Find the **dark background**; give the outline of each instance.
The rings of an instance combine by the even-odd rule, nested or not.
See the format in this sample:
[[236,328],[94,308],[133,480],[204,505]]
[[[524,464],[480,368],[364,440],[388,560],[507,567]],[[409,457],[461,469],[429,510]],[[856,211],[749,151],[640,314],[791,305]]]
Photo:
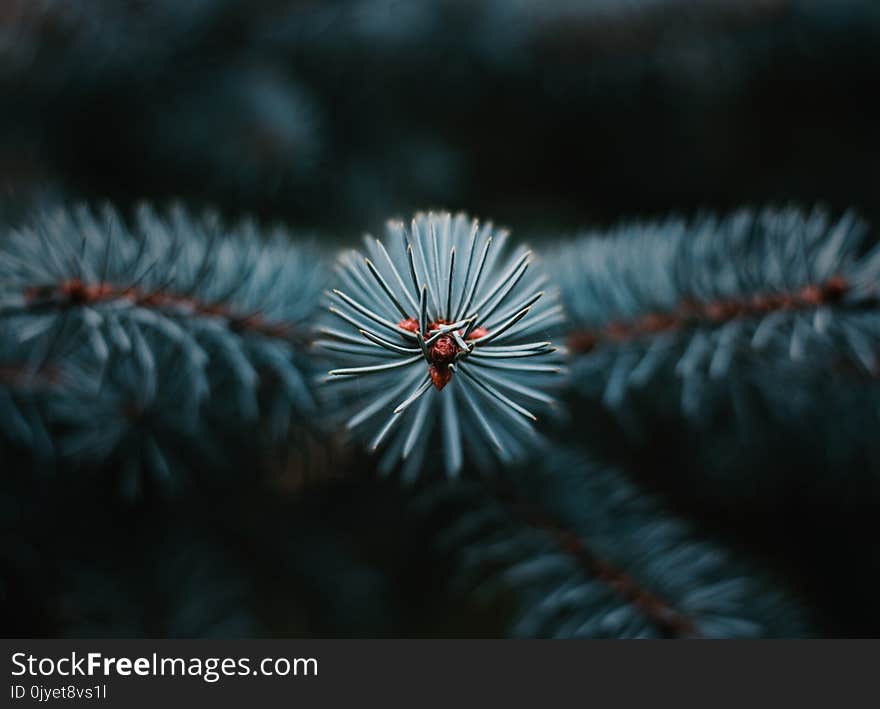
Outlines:
[[824,202],[836,210],[853,206],[872,217],[877,209],[877,80],[880,75],[880,5],[869,0],[602,0],[597,2],[470,0],[380,1],[233,0],[4,0],[0,6],[0,184],[13,203],[59,195],[128,204],[139,199],[213,205],[232,215],[251,213],[352,238],[390,216],[430,207],[463,209],[531,233],[582,227],[620,218],[733,207],[752,202]]

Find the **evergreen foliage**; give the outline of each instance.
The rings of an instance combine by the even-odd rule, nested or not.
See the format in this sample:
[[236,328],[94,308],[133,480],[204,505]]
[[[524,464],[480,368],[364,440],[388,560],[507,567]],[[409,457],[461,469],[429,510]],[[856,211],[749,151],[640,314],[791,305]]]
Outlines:
[[136,494],[145,473],[174,487],[200,458],[219,468],[235,462],[228,456],[237,448],[284,437],[294,420],[315,410],[308,353],[310,319],[326,277],[317,250],[290,245],[288,235],[280,231],[264,236],[253,222],[228,228],[212,214],[197,219],[178,207],[164,217],[144,205],[130,227],[109,207],[98,215],[87,209],[50,211],[6,235],[0,245],[0,324],[5,334],[3,408],[0,427],[7,439],[31,448],[41,457],[55,456],[96,466],[112,460],[124,472],[123,489]]
[[[876,176],[880,7],[874,0],[641,0],[604,2],[279,0],[260,4],[238,0],[12,0],[0,6],[0,627],[10,636],[278,637],[283,636],[745,637],[860,636],[879,634],[880,439],[878,182]],[[516,226],[508,231],[440,208],[460,207]],[[352,235],[384,226],[384,234],[355,245]]]
[[[634,222],[580,236],[573,244],[558,248],[552,259],[571,324],[567,339],[571,356],[572,386],[594,417],[603,410],[613,417],[631,443],[651,447],[672,431],[667,447],[687,446],[690,456],[727,479],[725,493],[750,495],[763,488],[785,496],[794,480],[786,476],[791,467],[846,464],[847,477],[861,476],[866,457],[875,461],[877,452],[867,431],[876,419],[876,407],[870,403],[877,371],[879,254],[868,226],[851,212],[833,220],[824,209],[767,208],[648,223]],[[821,481],[801,476],[798,485],[823,490]],[[831,422],[829,410],[860,412]]]
[[680,382],[680,408],[685,416],[697,420],[711,413],[713,381],[737,387],[737,369],[756,368],[756,363],[784,366],[789,362],[819,369],[835,364],[871,374],[875,368],[876,318],[872,316],[880,267],[880,252],[867,252],[867,227],[850,213],[833,223],[823,211],[771,210],[742,211],[721,219],[708,215],[689,224],[679,219],[663,223],[623,225],[606,235],[586,235],[557,256],[560,282],[573,325],[568,343],[582,370],[574,377],[585,391],[591,385],[590,368],[606,375],[599,397],[610,408],[622,408],[631,389],[650,385],[655,376],[673,373]]
[[[316,307],[328,278],[320,252],[246,222],[230,228],[212,214],[198,219],[177,207],[163,217],[144,205],[128,224],[115,210],[48,210],[8,230],[0,246],[3,342],[2,433],[15,469],[96,469],[114,476],[109,492],[149,501],[153,489],[176,492],[172,522],[152,527],[152,502],[140,503],[146,531],[131,528],[130,544],[150,549],[150,565],[118,566],[116,546],[77,553],[90,528],[76,523],[68,545],[56,548],[13,524],[2,542],[9,575],[38,583],[45,572],[58,581],[61,597],[35,601],[70,610],[45,621],[64,634],[267,635],[266,592],[256,554],[230,554],[224,539],[249,550],[265,544],[286,561],[285,587],[305,604],[305,628],[334,627],[308,614],[349,613],[353,599],[333,596],[336,580],[352,574],[361,588],[377,583],[369,611],[403,629],[410,621],[387,596],[387,555],[366,564],[351,555],[353,527],[309,516],[297,526],[318,548],[294,542],[284,512],[265,496],[274,484],[301,509],[328,493],[345,498],[357,477],[361,443],[338,444],[331,434],[340,420],[378,416],[373,433],[401,421],[402,432],[379,466],[385,471],[407,452],[404,479],[425,478],[411,503],[397,490],[395,531],[406,539],[394,567],[415,553],[425,576],[406,581],[411,592],[435,581],[431,558],[449,570],[449,597],[433,589],[438,614],[508,608],[483,632],[532,637],[780,637],[815,633],[814,614],[802,608],[811,595],[772,580],[760,562],[747,563],[695,523],[686,523],[620,473],[560,442],[597,407],[700,427],[720,410],[765,422],[776,436],[797,406],[777,389],[783,381],[801,396],[851,403],[850,394],[800,388],[844,362],[854,374],[871,375],[863,338],[870,337],[877,258],[860,220],[772,209],[649,227],[637,225],[583,238],[550,253],[547,272],[551,285],[560,287],[568,316],[539,290],[549,284],[528,269],[529,251],[502,252],[506,233],[448,213],[417,215],[410,228],[391,221],[386,242],[366,239],[367,259],[344,251],[336,277],[331,315]],[[573,417],[541,425],[546,435],[523,445],[528,427],[511,428],[520,395],[549,405],[560,377],[520,368],[523,352],[557,370],[567,353]],[[445,396],[492,334],[484,356],[498,354],[505,367],[479,391],[480,367],[467,380],[475,390],[463,401],[458,441],[448,437],[448,408],[381,413],[400,399]],[[216,503],[192,501],[215,486],[204,474],[241,470],[250,456],[256,475],[233,478],[242,500],[228,509],[231,525],[208,512],[185,524],[181,515]],[[399,363],[413,375],[361,387],[360,371]],[[8,500],[19,521],[35,488],[62,484],[36,478]],[[724,398],[743,385],[763,396],[763,407],[737,409]],[[457,347],[444,378],[431,348],[445,334]],[[306,580],[318,554],[329,575],[321,592]],[[484,461],[491,432],[506,469],[501,475]],[[569,347],[555,355],[542,336],[562,331]],[[375,504],[391,490],[369,478],[362,480]],[[328,360],[349,365],[331,370],[343,389],[319,375]],[[433,459],[464,480],[439,482]],[[170,584],[167,576],[179,557],[187,581]],[[608,441],[575,438],[576,444],[608,453]],[[378,520],[369,509],[359,524],[385,527],[388,509]],[[856,385],[848,390],[870,409],[871,394]],[[621,387],[621,361],[629,363],[620,395],[608,396],[610,384]],[[339,328],[337,315],[360,330],[360,338]],[[833,484],[815,476],[809,483],[822,490]],[[255,525],[249,504],[265,511]],[[682,391],[708,395],[694,404]],[[802,408],[796,422],[805,423],[812,409]],[[57,504],[44,487],[42,504]],[[641,384],[651,396],[630,395]],[[92,607],[89,589],[104,600]],[[94,524],[117,524],[98,514]],[[777,416],[760,418],[775,403]]]
[[656,501],[636,490],[620,473],[592,462],[579,453],[564,449],[544,451],[537,471],[522,471],[505,485],[479,484],[439,485],[425,493],[420,503],[441,524],[435,543],[454,560],[454,587],[488,606],[512,595],[514,611],[509,633],[521,637],[801,637],[806,630],[803,613],[793,601],[735,555],[700,537],[690,525],[663,510]]
[[363,428],[374,450],[391,438],[385,466],[390,467],[398,457],[407,461],[403,477],[413,479],[421,468],[434,467],[426,452],[442,450],[446,473],[458,476],[466,453],[487,466],[487,448],[504,463],[524,456],[537,417],[525,405],[544,412],[555,404],[547,390],[561,370],[548,336],[564,319],[553,292],[544,295],[545,276],[529,272],[531,252],[521,247],[508,256],[504,252],[508,234],[460,214],[416,214],[409,231],[402,222],[389,222],[385,242],[365,237],[368,258],[356,253],[343,255],[339,269],[340,289],[333,289],[331,312],[345,323],[346,330],[325,327],[318,343],[347,365],[329,371],[330,379],[340,378],[347,429]]

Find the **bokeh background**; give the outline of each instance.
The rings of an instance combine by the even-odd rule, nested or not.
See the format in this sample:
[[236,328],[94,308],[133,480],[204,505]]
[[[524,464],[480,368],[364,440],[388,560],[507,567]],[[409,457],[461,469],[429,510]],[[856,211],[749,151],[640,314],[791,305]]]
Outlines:
[[752,202],[824,202],[833,208],[856,207],[871,217],[878,210],[878,105],[875,99],[880,66],[880,6],[870,0],[421,0],[262,0],[4,0],[0,5],[0,185],[12,204],[53,195],[128,204],[139,199],[178,199],[351,237],[393,215],[433,206],[466,210],[533,234],[605,223],[620,218],[733,207]]

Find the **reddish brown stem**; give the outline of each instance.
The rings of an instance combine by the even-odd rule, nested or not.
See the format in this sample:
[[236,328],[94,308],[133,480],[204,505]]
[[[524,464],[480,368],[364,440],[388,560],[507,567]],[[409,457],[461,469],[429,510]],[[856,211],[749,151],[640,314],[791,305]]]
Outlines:
[[36,372],[31,370],[26,364],[17,362],[0,363],[0,385],[5,385],[15,389],[30,389],[34,390],[48,387],[57,383],[60,378],[60,374],[56,368],[44,367]]
[[51,304],[62,307],[89,305],[115,300],[127,300],[142,307],[151,308],[184,308],[198,315],[225,318],[232,330],[253,332],[271,338],[289,340],[293,334],[289,324],[269,322],[259,313],[236,313],[227,304],[202,302],[197,299],[164,291],[147,291],[134,287],[124,287],[106,283],[89,284],[75,278],[57,284],[29,288],[25,292],[26,300],[32,304]]
[[576,560],[578,564],[588,575],[605,583],[627,602],[635,606],[666,636],[676,638],[695,638],[699,636],[695,623],[671,604],[650,590],[639,585],[637,581],[623,571],[617,568],[588,546],[588,542],[575,532],[549,517],[542,510],[521,501],[507,499],[519,517],[529,525],[547,532],[564,552]]
[[779,310],[802,310],[838,302],[851,287],[842,276],[834,276],[818,284],[809,284],[792,293],[756,294],[750,297],[734,298],[701,303],[690,299],[684,300],[673,312],[657,312],[649,313],[630,321],[615,321],[594,330],[578,330],[568,336],[568,348],[576,353],[587,353],[601,343],[618,343],[657,333],[678,330],[703,322],[722,323],[738,318],[760,316]]

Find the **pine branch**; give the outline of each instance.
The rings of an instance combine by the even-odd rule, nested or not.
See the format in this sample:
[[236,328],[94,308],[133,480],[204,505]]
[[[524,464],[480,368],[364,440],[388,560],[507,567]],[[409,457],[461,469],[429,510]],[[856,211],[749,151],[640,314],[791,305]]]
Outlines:
[[877,316],[880,257],[869,228],[851,212],[834,221],[825,211],[769,208],[739,211],[724,217],[705,215],[688,222],[674,217],[663,222],[622,224],[604,233],[588,233],[550,257],[571,325],[567,339],[577,420],[589,439],[608,455],[640,460],[635,468],[646,468],[659,455],[667,462],[661,474],[646,475],[646,480],[702,504],[729,505],[735,500],[785,499],[790,510],[793,486],[804,500],[833,492],[836,500],[878,498],[870,471],[880,455],[872,430],[879,419],[875,404],[880,321]]
[[[409,229],[401,222],[389,222],[384,242],[365,236],[366,255],[344,252],[337,273],[338,288],[330,294],[333,323],[322,329],[323,338],[317,342],[339,364],[327,376],[339,396],[344,424],[366,438],[372,451],[386,444],[384,468],[389,471],[399,460],[404,460],[403,477],[412,480],[421,470],[436,467],[424,454],[433,449],[441,451],[446,473],[458,476],[466,454],[489,467],[493,456],[506,464],[524,455],[536,437],[531,425],[540,413],[551,411],[554,401],[547,392],[562,369],[549,336],[563,319],[553,291],[544,292],[546,278],[529,268],[533,254],[522,246],[509,255],[504,252],[508,233],[458,213],[416,214]],[[331,326],[343,321],[344,331]]]
[[[626,406],[628,393],[660,379],[674,383],[684,414],[696,419],[707,414],[703,405],[712,391],[750,368],[795,366],[803,370],[828,371],[845,363],[869,376],[877,370],[874,343],[879,333],[875,314],[880,252],[867,250],[867,228],[850,213],[833,223],[820,209],[806,215],[793,209],[757,211],[744,210],[724,218],[702,217],[689,224],[677,219],[658,224],[625,224],[606,235],[586,234],[577,244],[560,250],[556,257],[563,297],[572,321],[568,342],[575,359],[575,384],[614,410]],[[669,407],[669,392],[661,405]]]
[[653,499],[636,491],[618,472],[598,466],[573,451],[545,451],[540,469],[509,477],[512,487],[502,490],[474,482],[435,486],[424,493],[417,505],[443,530],[436,536],[437,547],[454,562],[454,584],[460,593],[495,605],[511,598],[515,613],[510,634],[529,637],[766,637],[803,635],[807,630],[801,611],[785,594],[769,585],[763,575],[720,547],[702,539],[689,524],[666,513]]
[[176,208],[164,219],[145,205],[130,229],[109,207],[98,217],[85,208],[38,215],[29,225],[8,233],[0,244],[0,330],[3,334],[2,369],[8,373],[0,390],[0,432],[44,457],[53,450],[59,458],[98,466],[114,460],[126,470],[126,486],[137,491],[143,468],[174,486],[183,470],[204,459],[220,468],[229,466],[231,454],[252,449],[261,440],[279,440],[298,418],[315,411],[310,383],[312,365],[306,351],[311,336],[308,322],[326,275],[320,257],[314,249],[293,246],[283,231],[264,235],[252,222],[228,228],[210,214],[199,220]]

